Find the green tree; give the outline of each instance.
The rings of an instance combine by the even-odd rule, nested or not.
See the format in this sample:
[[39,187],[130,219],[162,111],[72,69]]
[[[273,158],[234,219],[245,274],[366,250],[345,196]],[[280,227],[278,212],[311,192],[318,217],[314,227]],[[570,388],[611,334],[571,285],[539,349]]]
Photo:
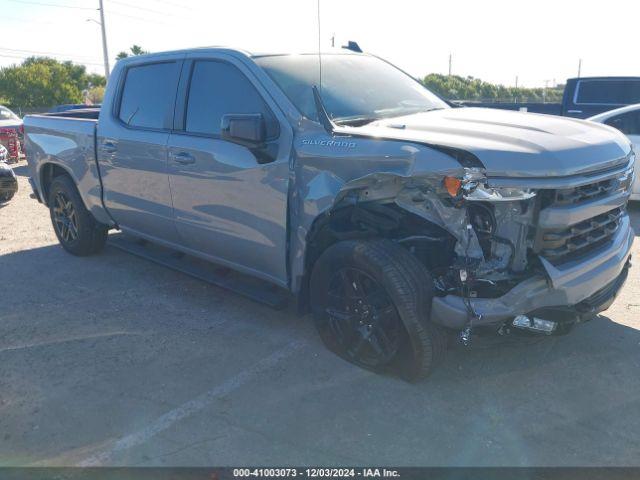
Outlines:
[[49,107],[57,104],[70,103],[79,103],[83,101],[83,91],[88,89],[92,85],[105,85],[104,77],[94,74],[88,75],[84,66],[75,64],[71,62],[63,62],[47,57],[31,57],[24,60],[22,64],[0,69],[0,96],[4,98],[10,107],[23,110],[27,109]]
[[94,73],[87,75],[87,82],[89,86],[94,87],[105,87],[106,85],[106,78],[102,75]]
[[134,56],[141,55],[149,53],[149,52],[144,50],[141,46],[137,45],[134,44],[131,48],[130,46],[129,52],[123,51],[119,52],[115,59],[120,60],[128,57],[130,56]]
[[544,88],[518,88],[489,83],[470,76],[464,77],[454,75],[430,74],[423,79],[423,84],[433,92],[449,100],[460,100],[506,102],[541,102],[545,100],[549,102],[561,102],[564,86],[562,85],[547,89],[545,94]]
[[105,90],[105,86],[95,86],[88,89],[86,100],[93,104],[98,104],[102,103],[104,96]]

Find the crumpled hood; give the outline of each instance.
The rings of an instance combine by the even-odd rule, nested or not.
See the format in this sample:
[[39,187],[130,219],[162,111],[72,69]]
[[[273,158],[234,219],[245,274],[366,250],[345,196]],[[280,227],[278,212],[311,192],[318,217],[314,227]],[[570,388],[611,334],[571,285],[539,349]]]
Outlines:
[[612,128],[591,122],[554,116],[484,108],[457,108],[440,110],[381,120],[361,127],[339,128],[360,135],[396,139],[464,150],[476,156],[485,167],[489,176],[502,177],[555,177],[572,175],[604,169],[623,162],[631,150],[630,142],[623,134]]

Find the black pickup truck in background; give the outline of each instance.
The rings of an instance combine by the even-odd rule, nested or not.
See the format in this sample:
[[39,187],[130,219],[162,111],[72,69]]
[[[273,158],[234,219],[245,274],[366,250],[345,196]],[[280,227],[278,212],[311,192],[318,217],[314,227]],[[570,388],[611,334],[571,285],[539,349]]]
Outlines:
[[457,105],[512,110],[517,110],[578,118],[588,118],[597,114],[631,104],[640,103],[640,77],[582,77],[568,79],[564,91],[562,103],[507,102],[490,102],[454,101]]

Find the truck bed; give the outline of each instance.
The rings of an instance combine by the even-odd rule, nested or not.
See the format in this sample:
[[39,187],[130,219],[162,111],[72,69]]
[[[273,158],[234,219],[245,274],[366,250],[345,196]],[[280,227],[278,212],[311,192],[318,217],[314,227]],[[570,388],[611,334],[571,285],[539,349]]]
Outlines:
[[59,173],[61,169],[72,177],[86,206],[99,221],[109,223],[109,218],[102,205],[102,191],[100,175],[96,159],[96,131],[99,109],[86,109],[52,114],[28,115],[24,118],[26,147],[29,157],[29,168],[34,187],[43,203],[47,201],[46,181],[49,176]]
[[92,119],[97,120],[99,116],[100,112],[100,108],[88,108],[86,109],[79,109],[69,110],[61,112],[50,112],[41,114],[40,116],[54,117],[69,118],[88,119]]

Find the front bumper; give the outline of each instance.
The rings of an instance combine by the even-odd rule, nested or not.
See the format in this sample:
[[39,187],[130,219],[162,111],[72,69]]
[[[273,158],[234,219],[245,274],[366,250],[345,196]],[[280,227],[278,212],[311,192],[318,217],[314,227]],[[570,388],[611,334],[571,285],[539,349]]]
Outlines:
[[[469,299],[474,310],[480,318],[474,319],[474,326],[491,325],[498,325],[519,315],[555,307],[559,309],[574,307],[578,310],[583,306],[589,304],[589,298],[606,296],[596,305],[591,305],[589,314],[593,315],[608,308],[624,282],[634,236],[629,217],[625,215],[616,234],[608,245],[592,253],[589,257],[555,266],[540,258],[546,270],[546,276],[537,275],[522,282],[500,298],[477,298]],[[463,297],[447,295],[442,297],[434,297],[432,305],[431,318],[433,322],[450,328],[461,329],[465,327],[470,319]],[[622,281],[615,282],[622,277]]]

